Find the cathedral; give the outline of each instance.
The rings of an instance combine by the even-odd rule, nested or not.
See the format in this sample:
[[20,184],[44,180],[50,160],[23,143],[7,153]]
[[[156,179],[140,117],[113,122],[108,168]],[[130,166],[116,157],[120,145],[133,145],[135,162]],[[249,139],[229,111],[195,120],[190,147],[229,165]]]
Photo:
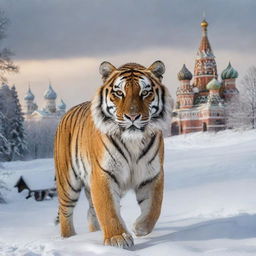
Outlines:
[[219,131],[226,128],[226,118],[225,109],[230,100],[239,93],[236,87],[236,79],[238,76],[238,72],[231,66],[230,62],[221,74],[221,81],[218,80],[217,66],[215,61],[215,57],[210,44],[207,33],[208,22],[204,19],[201,23],[202,37],[196,57],[194,69],[194,77],[192,74],[184,64],[177,76],[180,83],[176,93],[176,105],[173,114],[171,129],[171,134],[174,135],[202,131]]
[[42,109],[38,109],[37,105],[34,101],[35,97],[30,88],[28,88],[28,90],[24,98],[24,104],[25,102],[23,109],[25,120],[30,121],[34,120],[35,121],[45,120],[56,119],[60,119],[62,115],[66,112],[66,105],[61,98],[60,103],[57,107],[56,105],[56,101],[57,95],[50,84],[48,88],[49,89],[44,93],[45,105]]

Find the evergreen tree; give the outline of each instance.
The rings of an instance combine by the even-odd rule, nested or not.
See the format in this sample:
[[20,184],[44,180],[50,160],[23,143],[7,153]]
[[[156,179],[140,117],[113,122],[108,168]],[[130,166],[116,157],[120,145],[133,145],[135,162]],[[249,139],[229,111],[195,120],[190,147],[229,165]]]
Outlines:
[[0,138],[0,157],[1,161],[7,161],[8,157],[6,156],[9,156],[11,152],[10,148],[10,144],[8,140],[8,128],[9,124],[8,115],[8,108],[10,108],[10,104],[11,94],[8,85],[4,84],[0,87],[0,131],[1,135]]
[[24,135],[24,129],[23,122],[24,124],[24,119],[17,93],[15,86],[14,85],[11,89],[13,104],[13,112],[11,115],[9,122],[10,122],[9,133],[9,140],[8,138],[11,148],[11,155],[10,160],[20,159],[23,155],[26,149],[26,145]]
[[5,129],[6,119],[2,112],[0,112],[0,160],[4,160],[6,155],[6,154],[10,154],[10,144],[5,136]]
[[14,86],[11,90],[7,84],[3,84],[0,90],[0,110],[1,114],[0,118],[1,124],[0,152],[1,161],[10,161],[14,160],[19,159],[23,156],[26,146],[24,136],[24,130],[23,123],[24,119],[22,114],[21,107],[15,87]]

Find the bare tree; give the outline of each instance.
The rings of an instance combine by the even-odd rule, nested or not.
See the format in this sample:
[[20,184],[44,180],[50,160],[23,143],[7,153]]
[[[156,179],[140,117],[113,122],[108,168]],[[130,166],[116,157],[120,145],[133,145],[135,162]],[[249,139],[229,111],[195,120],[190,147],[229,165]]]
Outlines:
[[[7,48],[3,48],[1,49],[0,50],[0,82],[7,82],[6,74],[10,72],[16,72],[18,71],[18,67],[14,64],[11,58],[14,54]],[[6,31],[8,24],[9,26],[9,21],[7,17],[5,16],[3,11],[0,10],[0,41],[1,43],[6,36]],[[0,151],[2,150],[1,149],[8,150],[5,147],[7,144],[6,138],[3,136],[2,131],[2,119],[0,118]],[[0,204],[5,202],[3,191],[3,190],[7,189],[5,184],[2,180],[2,170],[0,170],[1,171],[0,176]],[[2,113],[0,113],[0,117],[2,116]]]
[[244,100],[244,104],[247,106],[246,109],[250,124],[251,128],[254,129],[256,128],[256,68],[255,66],[251,66],[253,67],[250,67],[243,79],[242,78],[241,85],[242,85],[240,89],[242,96],[243,94]]
[[[0,81],[5,82],[7,82],[6,74],[10,72],[18,72],[18,66],[14,64],[11,58],[13,55],[12,51],[10,49],[6,48],[2,48],[1,50],[0,48]],[[7,27],[9,24],[9,19],[6,17],[5,16],[4,12],[0,10],[0,41],[2,41],[6,36],[6,31]]]
[[243,94],[239,94],[235,96],[228,102],[228,103],[225,110],[226,112],[226,124],[227,128],[231,129],[235,129],[237,128],[242,129],[246,129],[250,128],[250,122],[248,112],[248,104],[246,103],[246,99],[244,95]]

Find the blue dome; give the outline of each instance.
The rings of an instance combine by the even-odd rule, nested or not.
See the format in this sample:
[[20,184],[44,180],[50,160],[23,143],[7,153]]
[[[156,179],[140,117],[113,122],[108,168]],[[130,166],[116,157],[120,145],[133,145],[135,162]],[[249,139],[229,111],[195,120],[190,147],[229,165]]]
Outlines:
[[54,100],[57,98],[57,94],[56,93],[53,89],[51,85],[50,84],[48,90],[44,93],[44,97],[45,99]]
[[66,108],[66,105],[62,99],[61,100],[61,101],[59,105],[58,104],[58,109],[63,110],[67,109]]
[[29,88],[26,95],[25,94],[24,100],[27,100],[25,101],[29,100],[33,101],[34,99],[35,98],[33,93],[32,93],[30,88]]

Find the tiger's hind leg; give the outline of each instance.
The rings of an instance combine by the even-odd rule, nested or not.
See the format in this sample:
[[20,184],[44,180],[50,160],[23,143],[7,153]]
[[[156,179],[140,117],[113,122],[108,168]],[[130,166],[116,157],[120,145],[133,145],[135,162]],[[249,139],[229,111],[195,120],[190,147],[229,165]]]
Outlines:
[[141,209],[141,215],[137,219],[133,226],[133,230],[136,236],[143,236],[149,234],[152,230],[154,228],[155,224],[159,217],[161,211],[161,207],[163,194],[163,170],[161,170],[159,174],[154,177],[140,184],[135,190],[137,201]]
[[81,181],[78,179],[62,179],[64,180],[60,181],[59,182],[57,178],[57,184],[59,203],[59,220],[61,228],[61,236],[64,237],[69,237],[73,235],[75,235],[75,231],[73,223],[73,211],[79,197],[82,185]]
[[92,201],[91,194],[89,188],[85,187],[85,192],[87,199],[89,203],[89,207],[87,215],[88,227],[89,231],[92,232],[100,230],[100,227],[96,214]]

